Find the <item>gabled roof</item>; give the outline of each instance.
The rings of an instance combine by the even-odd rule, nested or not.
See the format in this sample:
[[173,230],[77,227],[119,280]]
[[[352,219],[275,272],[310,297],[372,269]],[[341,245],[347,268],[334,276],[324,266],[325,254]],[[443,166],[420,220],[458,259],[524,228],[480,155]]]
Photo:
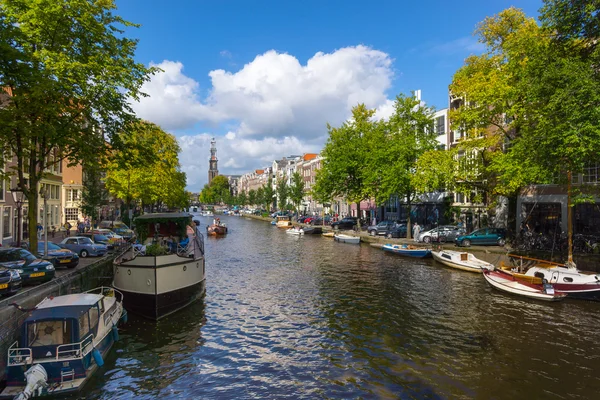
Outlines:
[[316,158],[319,155],[315,153],[305,153],[303,156],[303,160],[306,161],[312,160]]

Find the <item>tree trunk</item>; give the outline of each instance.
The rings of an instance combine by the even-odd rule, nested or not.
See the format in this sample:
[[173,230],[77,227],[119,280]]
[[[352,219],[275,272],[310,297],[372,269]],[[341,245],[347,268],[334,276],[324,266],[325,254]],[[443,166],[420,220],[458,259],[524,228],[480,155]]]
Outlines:
[[29,189],[26,194],[28,201],[28,212],[27,216],[28,222],[28,230],[29,246],[33,254],[37,254],[36,250],[38,245],[37,236],[37,191]]
[[410,194],[408,194],[407,199],[407,239],[412,239],[412,232],[411,213],[411,208],[412,204],[410,198]]
[[361,209],[360,208],[360,200],[356,202],[357,210],[357,224],[358,232],[362,231],[361,230],[360,213]]
[[570,169],[567,172],[567,180],[568,178],[567,187],[567,219],[568,241],[568,258],[566,266],[570,268],[575,268],[576,266],[573,260],[573,235],[572,212],[572,173]]
[[517,215],[517,204],[518,194],[513,194],[507,197],[508,204],[507,219],[507,233],[509,237],[513,239],[517,237],[518,229],[516,225]]

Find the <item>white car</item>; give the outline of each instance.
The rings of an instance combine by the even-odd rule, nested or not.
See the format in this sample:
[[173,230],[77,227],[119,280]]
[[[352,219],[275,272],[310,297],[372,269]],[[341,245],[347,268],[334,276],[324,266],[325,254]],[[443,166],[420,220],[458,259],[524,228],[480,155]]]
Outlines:
[[453,242],[456,237],[464,233],[464,229],[451,225],[443,225],[420,233],[418,234],[417,241],[419,242],[430,243],[433,241],[438,241],[438,230],[445,241],[449,243]]

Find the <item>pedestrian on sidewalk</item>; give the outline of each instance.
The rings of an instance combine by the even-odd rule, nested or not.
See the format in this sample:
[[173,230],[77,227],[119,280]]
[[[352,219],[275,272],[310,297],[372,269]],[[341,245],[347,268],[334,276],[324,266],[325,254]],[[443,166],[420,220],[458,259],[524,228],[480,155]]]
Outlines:
[[66,234],[65,237],[69,237],[70,235],[71,224],[67,221],[66,221],[64,225]]
[[415,242],[419,241],[417,239],[419,234],[421,230],[421,228],[418,223],[419,222],[415,222],[415,224],[413,227],[413,238]]
[[51,237],[54,238],[55,238],[56,228],[55,226],[52,226]]
[[41,241],[43,228],[40,222],[38,222],[37,225],[37,237],[39,241],[40,239]]

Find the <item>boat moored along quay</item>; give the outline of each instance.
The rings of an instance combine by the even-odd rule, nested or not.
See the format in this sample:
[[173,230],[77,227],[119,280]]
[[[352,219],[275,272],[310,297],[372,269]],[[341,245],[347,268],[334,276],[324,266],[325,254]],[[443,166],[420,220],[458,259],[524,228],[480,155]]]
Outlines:
[[566,294],[561,292],[555,291],[552,284],[546,283],[538,284],[525,282],[517,278],[511,274],[500,269],[490,270],[485,269],[482,271],[485,279],[492,287],[504,292],[533,299],[545,301],[556,301],[563,300],[566,296]]
[[431,257],[432,251],[428,249],[416,246],[405,244],[386,244],[381,247],[384,251],[400,255],[409,257],[422,258],[426,258]]
[[12,398],[24,400],[34,397],[41,397],[78,392],[92,376],[98,367],[102,367],[107,354],[119,337],[117,327],[120,321],[126,321],[126,313],[122,306],[123,295],[116,289],[101,287],[84,293],[59,296],[45,299],[32,310],[21,327],[20,339],[11,345],[8,351],[7,372],[7,386],[0,394],[0,398]]
[[123,292],[125,298],[124,305],[127,310],[147,318],[155,320],[162,318],[187,306],[201,297],[205,290],[205,264],[203,236],[192,222],[191,215],[187,213],[159,213],[143,215],[135,219],[136,233],[142,244],[134,247],[114,260],[114,287]]
[[483,269],[493,269],[495,268],[493,264],[486,262],[477,258],[471,253],[448,250],[442,250],[438,251],[433,251],[432,255],[435,260],[449,267],[466,271],[478,273],[483,272]]

